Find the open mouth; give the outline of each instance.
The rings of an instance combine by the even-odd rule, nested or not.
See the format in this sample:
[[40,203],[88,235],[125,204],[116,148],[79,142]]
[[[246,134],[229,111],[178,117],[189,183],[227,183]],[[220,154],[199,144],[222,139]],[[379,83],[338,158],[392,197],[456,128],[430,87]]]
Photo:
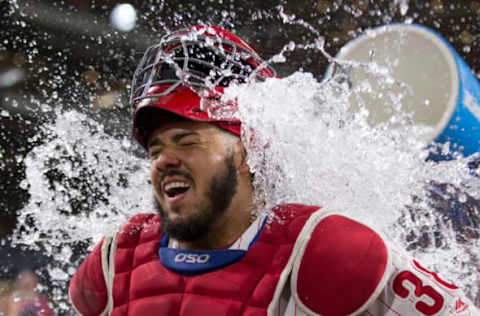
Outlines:
[[167,197],[172,198],[178,197],[188,191],[190,187],[190,185],[184,182],[173,182],[166,184],[164,188],[164,191],[167,196]]

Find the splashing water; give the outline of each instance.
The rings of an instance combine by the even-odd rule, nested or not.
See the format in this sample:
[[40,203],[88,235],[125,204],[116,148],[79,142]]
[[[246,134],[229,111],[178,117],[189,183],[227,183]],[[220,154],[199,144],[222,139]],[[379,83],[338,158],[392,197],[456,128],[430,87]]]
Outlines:
[[[48,135],[44,144],[36,147],[25,159],[26,169],[26,178],[20,185],[28,189],[30,196],[29,202],[20,212],[17,238],[29,244],[40,241],[47,240],[55,246],[63,242],[71,242],[92,238],[97,241],[101,236],[112,232],[112,228],[140,210],[144,210],[151,206],[151,199],[143,193],[150,191],[145,161],[134,156],[129,150],[130,144],[126,139],[117,140],[104,133],[102,125],[75,111],[69,111],[59,114],[53,124],[43,126],[43,133]],[[33,235],[29,224],[33,219],[36,232]],[[28,234],[21,232],[24,228]]]
[[[479,275],[476,251],[479,247],[478,230],[479,206],[469,209],[468,205],[480,199],[480,181],[467,166],[468,158],[436,163],[426,160],[429,153],[417,136],[427,132],[427,128],[408,125],[408,114],[398,112],[397,121],[372,128],[368,123],[369,112],[363,109],[355,113],[351,111],[350,96],[359,93],[374,94],[372,87],[367,81],[351,90],[340,72],[320,83],[310,73],[298,72],[288,77],[228,89],[225,98],[237,98],[239,111],[224,109],[219,115],[238,115],[243,123],[243,140],[247,148],[250,167],[255,174],[256,198],[265,202],[268,209],[279,203],[292,202],[321,205],[328,209],[339,211],[371,225],[400,246],[409,250],[448,279],[453,280],[473,296],[478,292]],[[151,210],[151,198],[147,172],[148,162],[134,155],[127,139],[115,139],[104,132],[102,125],[75,111],[58,112],[55,122],[41,126],[45,140],[25,157],[26,177],[21,186],[30,193],[29,203],[19,211],[18,228],[14,235],[14,241],[42,248],[58,262],[67,263],[73,259],[75,241],[86,241],[90,248],[103,235],[111,232],[133,214]],[[298,49],[315,49],[326,54],[323,48],[324,38],[306,22],[286,13],[278,7],[283,23],[301,25],[318,39],[311,45],[291,41],[280,53],[271,58],[270,62],[283,62],[288,59],[283,54]],[[48,267],[48,271],[57,288],[55,300],[65,301],[65,286],[79,260],[68,267]],[[472,213],[460,226],[436,205],[454,199],[461,208]],[[387,87],[397,84],[389,75],[388,68],[369,63],[351,67],[365,67]],[[409,1],[395,1],[402,16],[407,14]],[[400,93],[392,96],[393,105],[400,105],[403,97]],[[399,123],[404,128],[390,129],[390,123]],[[62,303],[59,308],[69,310],[68,306]],[[477,226],[472,226],[472,218],[477,219]]]
[[[426,160],[429,151],[417,139],[427,128],[408,126],[408,121],[400,120],[405,128],[389,129],[387,125],[372,127],[367,123],[369,111],[350,112],[349,94],[360,92],[375,93],[359,83],[359,91],[350,90],[338,73],[320,83],[309,73],[298,72],[286,78],[229,88],[225,95],[226,99],[237,98],[239,112],[215,108],[217,116],[238,115],[242,122],[243,140],[247,148],[250,167],[255,176],[256,198],[265,202],[267,210],[280,203],[293,202],[321,205],[328,209],[339,211],[373,226],[394,242],[410,249],[417,256],[471,293],[476,293],[478,278],[474,272],[475,248],[479,246],[478,238],[461,243],[456,241],[458,233],[450,220],[433,207],[431,183],[446,184],[454,189],[441,194],[448,195],[460,191],[465,203],[469,199],[480,199],[480,178],[472,177],[467,158],[437,163]],[[21,186],[28,189],[31,196],[29,202],[20,212],[18,231],[15,235],[15,241],[32,245],[45,241],[49,252],[60,262],[68,262],[73,252],[67,245],[89,239],[91,247],[102,235],[110,233],[134,213],[151,209],[150,187],[147,181],[146,161],[133,155],[126,140],[116,140],[106,134],[100,124],[75,111],[57,114],[56,122],[42,128],[48,139],[43,145],[38,146],[25,158],[26,178]],[[66,283],[74,270],[68,269],[67,274],[57,267],[49,269],[50,276],[60,285]],[[436,239],[441,235],[441,244],[412,247],[415,242],[409,236],[426,236]],[[370,65],[370,71],[387,86],[395,84],[385,69]]]
[[[103,132],[103,126],[84,115],[74,111],[58,112],[54,123],[43,125],[39,135],[46,135],[43,143],[32,150],[24,160],[26,167],[26,176],[20,186],[28,190],[30,197],[28,203],[19,211],[18,224],[12,240],[16,243],[25,244],[42,251],[53,258],[57,264],[46,268],[51,280],[56,288],[53,292],[57,301],[66,300],[65,285],[69,280],[74,271],[73,267],[78,265],[73,255],[75,251],[75,242],[86,242],[90,248],[99,241],[102,236],[109,234],[133,214],[151,211],[151,198],[147,193],[150,189],[148,182],[147,163],[142,159],[135,157],[131,151],[129,142],[125,139],[117,140]],[[67,309],[67,305],[62,304]]]
[[[250,167],[254,175],[257,199],[266,203],[268,209],[281,203],[294,202],[321,205],[328,209],[341,212],[372,226],[401,248],[406,248],[417,257],[438,271],[448,279],[453,280],[474,297],[478,291],[477,256],[474,249],[479,247],[479,228],[473,224],[479,220],[480,178],[467,166],[472,157],[460,157],[456,160],[439,162],[428,161],[429,149],[419,140],[423,134],[429,132],[429,127],[411,126],[408,119],[400,118],[384,124],[373,127],[367,123],[369,114],[365,109],[355,112],[350,111],[350,94],[360,92],[352,90],[339,79],[340,74],[319,83],[310,73],[298,72],[284,79],[270,79],[265,82],[229,88],[225,96],[226,100],[236,99],[238,103],[237,115],[242,121],[243,140],[247,147]],[[448,207],[453,207],[454,199],[468,218],[460,228]],[[397,83],[387,74],[372,66],[372,71],[387,89]],[[362,93],[376,93],[372,90],[361,89]],[[468,208],[469,203],[477,203],[473,210]],[[439,207],[443,203],[451,203],[445,208]],[[399,104],[403,98],[399,96],[396,100]],[[396,125],[395,129],[389,128],[390,124]],[[444,150],[448,151],[448,145],[444,145]],[[469,230],[466,238],[463,232]]]

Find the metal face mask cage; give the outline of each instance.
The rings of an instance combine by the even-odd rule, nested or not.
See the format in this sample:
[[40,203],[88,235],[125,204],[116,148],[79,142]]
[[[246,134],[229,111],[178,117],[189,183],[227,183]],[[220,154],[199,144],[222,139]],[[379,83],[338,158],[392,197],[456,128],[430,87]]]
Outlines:
[[[276,72],[254,52],[247,49],[230,40],[223,39],[218,36],[202,35],[199,31],[187,30],[179,30],[163,37],[160,43],[148,48],[135,72],[132,83],[130,103],[134,110],[139,101],[164,96],[168,94],[180,85],[184,84],[197,92],[206,91],[213,91],[216,86],[226,87],[232,83],[244,83],[250,81],[264,81],[267,77],[276,77]],[[168,84],[168,88],[159,93],[153,94],[148,94],[152,86]]]

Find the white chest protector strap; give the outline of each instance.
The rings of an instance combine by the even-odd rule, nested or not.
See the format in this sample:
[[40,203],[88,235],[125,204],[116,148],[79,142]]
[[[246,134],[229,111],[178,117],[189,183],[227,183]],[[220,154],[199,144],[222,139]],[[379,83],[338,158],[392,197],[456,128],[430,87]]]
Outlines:
[[308,315],[320,315],[324,316],[337,315],[360,315],[379,296],[386,284],[393,268],[391,262],[388,249],[382,238],[370,228],[343,215],[328,213],[321,209],[313,214],[307,222],[300,235],[294,248],[291,276],[291,292],[298,306]]

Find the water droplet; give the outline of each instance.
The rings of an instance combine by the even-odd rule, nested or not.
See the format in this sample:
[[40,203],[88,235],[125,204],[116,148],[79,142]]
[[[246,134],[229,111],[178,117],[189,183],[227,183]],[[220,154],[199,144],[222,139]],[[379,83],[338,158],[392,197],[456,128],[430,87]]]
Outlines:
[[20,293],[18,291],[14,291],[12,294],[12,298],[14,302],[19,302],[21,299]]
[[28,181],[24,180],[22,180],[19,185],[20,188],[24,190],[27,190],[29,186],[28,185]]
[[62,270],[62,269],[55,267],[49,270],[50,277],[56,280],[63,280],[65,281],[69,279],[69,275]]
[[124,138],[122,141],[122,143],[121,143],[123,148],[125,149],[129,149],[131,147],[131,143],[129,139]]
[[286,61],[286,57],[282,54],[276,54],[278,55],[274,55],[271,59],[272,62],[277,63],[282,63]]
[[321,37],[318,37],[315,41],[315,43],[316,49],[321,50],[325,49],[324,48],[325,43],[325,39],[322,35]]
[[396,2],[399,6],[399,9],[402,16],[406,15],[407,12],[409,8],[409,0],[396,0]]
[[291,41],[289,42],[287,47],[289,51],[291,51],[295,50],[295,42]]
[[44,103],[46,104],[41,104],[40,108],[42,112],[45,112],[43,113],[51,111],[51,107],[48,104]]

